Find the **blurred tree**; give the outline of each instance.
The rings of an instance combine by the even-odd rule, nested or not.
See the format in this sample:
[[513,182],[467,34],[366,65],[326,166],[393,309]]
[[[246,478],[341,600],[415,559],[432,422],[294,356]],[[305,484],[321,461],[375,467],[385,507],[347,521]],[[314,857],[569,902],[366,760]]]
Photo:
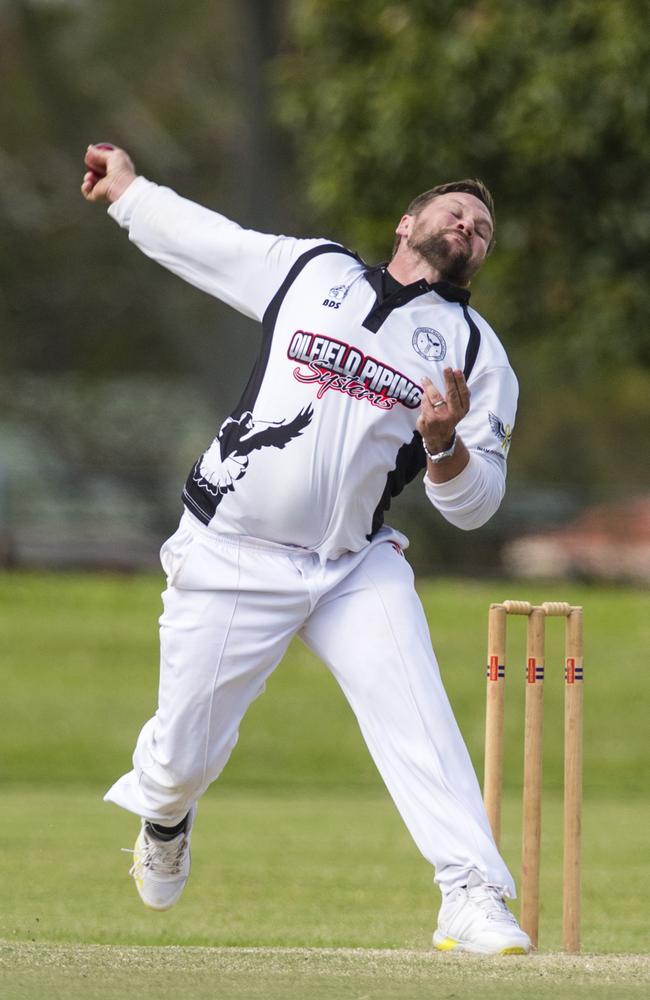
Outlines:
[[99,4],[81,4],[67,0],[7,0],[0,7],[0,84],[4,98],[0,105],[0,223],[4,236],[0,250],[0,366],[5,370],[102,373],[171,371],[191,374],[214,397],[221,411],[236,400],[231,396],[248,371],[258,345],[253,325],[165,274],[131,248],[100,207],[85,205],[79,191],[87,142],[109,139],[129,149],[142,173],[239,220],[263,228],[274,228],[292,185],[277,166],[280,149],[269,111],[270,93],[266,84],[267,64],[280,45],[283,3],[268,5],[259,0],[205,4],[199,0],[162,7],[151,0],[106,0]]
[[[277,63],[281,119],[292,134],[312,206],[344,240],[374,259],[389,256],[393,226],[414,194],[444,180],[479,175],[493,188],[497,206],[497,251],[478,279],[474,302],[502,334],[525,387],[512,468],[521,475],[540,475],[550,446],[565,446],[573,436],[575,460],[561,472],[589,480],[611,475],[611,463],[603,470],[602,449],[631,433],[634,441],[626,474],[639,481],[638,452],[648,434],[622,402],[626,385],[642,385],[650,398],[650,112],[650,39],[647,0],[529,0],[392,0],[293,0],[289,6],[294,48]],[[615,368],[619,376],[603,422],[602,385]],[[566,405],[568,392],[582,397],[581,406]],[[649,463],[642,463],[641,479],[650,484]]]
[[269,62],[281,47],[284,2],[200,0],[162,6],[152,0],[85,2],[74,0],[5,0],[0,5],[0,296],[0,484],[10,498],[0,516],[25,533],[43,518],[83,530],[86,523],[114,534],[117,520],[130,528],[139,516],[157,531],[170,530],[179,510],[181,487],[190,465],[239,396],[257,351],[259,336],[255,324],[172,277],[136,251],[99,206],[86,205],[79,192],[87,143],[106,139],[128,148],[140,172],[246,224],[273,230],[297,215],[290,171],[281,168],[283,149],[270,113]]

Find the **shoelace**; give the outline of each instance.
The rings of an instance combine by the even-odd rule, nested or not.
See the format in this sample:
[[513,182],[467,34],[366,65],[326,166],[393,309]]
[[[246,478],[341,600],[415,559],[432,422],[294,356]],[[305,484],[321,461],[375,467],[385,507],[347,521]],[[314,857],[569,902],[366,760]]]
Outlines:
[[134,862],[129,872],[131,876],[137,874],[137,868],[147,868],[159,875],[180,875],[182,861],[186,850],[186,838],[184,834],[177,843],[173,841],[167,843],[153,840],[145,835],[145,840],[143,849],[136,852],[131,849],[121,849],[126,853],[134,854]]
[[478,886],[474,886],[468,889],[468,894],[471,899],[482,911],[488,920],[494,920],[502,922],[517,923],[514,917],[508,909],[501,895],[500,891],[497,887],[490,884],[485,884]]

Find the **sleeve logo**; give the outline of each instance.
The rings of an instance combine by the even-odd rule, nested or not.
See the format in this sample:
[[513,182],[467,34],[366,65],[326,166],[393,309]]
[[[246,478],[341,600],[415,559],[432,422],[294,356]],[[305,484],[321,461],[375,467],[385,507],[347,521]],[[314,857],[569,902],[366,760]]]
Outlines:
[[499,441],[502,449],[506,454],[510,446],[512,435],[512,428],[510,424],[505,424],[500,418],[490,411],[488,414],[490,426],[492,431]]

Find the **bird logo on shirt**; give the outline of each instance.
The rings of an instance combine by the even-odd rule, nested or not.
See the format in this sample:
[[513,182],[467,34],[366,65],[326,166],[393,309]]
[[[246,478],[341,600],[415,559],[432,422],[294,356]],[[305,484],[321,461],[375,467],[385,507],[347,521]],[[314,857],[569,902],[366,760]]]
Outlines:
[[510,424],[504,424],[500,418],[489,410],[488,416],[491,429],[501,444],[503,451],[507,453],[510,446],[512,435],[512,428]]
[[197,465],[195,481],[217,499],[217,504],[227,493],[235,491],[235,482],[241,479],[247,471],[251,453],[266,447],[282,449],[292,440],[300,435],[313,419],[313,408],[310,404],[304,408],[288,423],[282,421],[267,421],[255,419],[251,411],[246,411],[238,418],[228,417],[223,424],[215,441],[219,446],[221,462],[215,469],[209,459],[213,457],[207,451]]

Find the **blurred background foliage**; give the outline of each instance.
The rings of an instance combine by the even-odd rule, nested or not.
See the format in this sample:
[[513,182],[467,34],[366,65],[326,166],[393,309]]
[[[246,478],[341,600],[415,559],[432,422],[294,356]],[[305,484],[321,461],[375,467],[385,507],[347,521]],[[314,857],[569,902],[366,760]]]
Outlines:
[[176,521],[182,477],[237,398],[256,352],[259,336],[251,323],[164,273],[129,246],[117,227],[79,197],[83,153],[89,141],[110,140],[128,149],[142,173],[254,228],[340,238],[371,261],[388,257],[395,223],[414,194],[449,178],[480,175],[494,191],[497,207],[497,248],[477,280],[472,301],[501,335],[521,380],[522,396],[511,460],[509,501],[492,525],[465,540],[432,521],[414,487],[400,506],[424,569],[461,563],[478,564],[498,538],[529,523],[565,518],[585,502],[650,490],[646,439],[650,420],[650,34],[645,0],[529,0],[376,0],[221,0],[164,5],[148,0],[1,0],[0,16],[0,516],[5,527],[5,552],[17,559],[53,529],[69,550],[73,535],[116,535],[116,523],[156,539]]
[[650,407],[650,39],[647,3],[642,0],[550,0],[412,0],[408,3],[335,0],[305,0],[290,7],[294,51],[279,60],[282,122],[299,138],[300,160],[311,203],[324,221],[339,228],[349,242],[374,256],[386,255],[393,223],[412,195],[444,179],[480,175],[494,192],[497,208],[497,249],[476,282],[475,304],[503,336],[524,388],[511,470],[520,477],[606,484],[622,474],[631,483],[648,482],[649,463],[638,458],[645,453]]

